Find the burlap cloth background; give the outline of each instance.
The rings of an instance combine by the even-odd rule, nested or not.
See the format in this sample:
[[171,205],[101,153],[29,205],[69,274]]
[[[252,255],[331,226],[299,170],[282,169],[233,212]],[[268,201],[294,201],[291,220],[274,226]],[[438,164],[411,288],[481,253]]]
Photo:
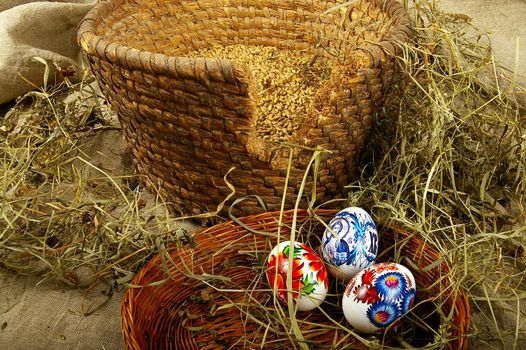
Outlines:
[[[81,71],[76,67],[80,61],[80,52],[76,44],[76,31],[78,23],[86,13],[97,1],[90,0],[35,1],[27,0],[0,0],[0,104],[8,101],[34,88],[42,85],[43,81],[45,65],[35,60],[34,57],[40,57],[49,62],[50,71],[49,82],[61,81],[61,75],[55,64],[60,68],[73,67],[76,72]],[[70,79],[75,80],[79,78],[78,74]]]
[[[123,292],[118,292],[109,297],[105,295],[107,288],[100,287],[90,292],[85,295],[85,290],[79,289],[71,290],[52,281],[46,281],[40,284],[41,278],[21,276],[0,272],[0,329],[0,348],[5,350],[26,349],[123,349],[123,344],[120,333],[119,316],[119,305]],[[98,306],[107,301],[102,308],[88,316],[84,314],[93,308]]]
[[[119,320],[119,306],[124,291],[117,291],[108,296],[109,287],[103,284],[93,290],[71,289],[51,280],[42,281],[40,277],[18,276],[0,269],[0,349],[12,350],[25,349],[122,349],[124,345],[121,339]],[[35,56],[48,60],[52,69],[56,65],[77,67],[80,63],[80,51],[76,44],[76,28],[79,21],[96,1],[90,0],[36,1],[28,0],[0,0],[0,105],[35,88],[20,77],[22,76],[36,86],[42,85],[44,65],[34,60]],[[448,11],[465,13],[473,18],[474,24],[482,30],[490,31],[496,59],[513,70],[518,69],[520,83],[525,84],[526,66],[526,2],[522,0],[495,1],[491,0],[444,0],[441,5]],[[505,311],[497,317],[503,329],[513,329],[515,312],[511,304],[508,318]],[[115,144],[115,134],[107,140],[98,140],[98,146],[107,149],[107,144],[113,144],[112,155],[125,151],[123,145]],[[59,79],[61,74],[55,70],[50,77]],[[517,44],[519,38],[518,62],[515,61]],[[520,341],[519,348],[526,345],[526,341]]]

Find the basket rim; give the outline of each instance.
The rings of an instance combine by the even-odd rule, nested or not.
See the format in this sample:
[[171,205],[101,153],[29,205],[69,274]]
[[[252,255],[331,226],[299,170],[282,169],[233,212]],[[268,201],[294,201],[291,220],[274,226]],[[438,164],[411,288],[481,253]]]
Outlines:
[[[170,56],[165,54],[143,50],[111,42],[105,38],[96,34],[97,20],[109,12],[114,4],[114,1],[104,1],[96,4],[79,23],[77,30],[77,41],[80,47],[89,55],[95,55],[108,61],[113,64],[120,64],[131,69],[138,69],[151,74],[160,74],[172,77],[192,78],[196,80],[201,80],[192,73],[196,64],[211,66],[220,65],[227,83],[237,83],[235,72],[240,70],[230,59],[219,59],[198,57],[192,58],[184,56]],[[391,36],[376,43],[368,43],[360,45],[353,49],[353,53],[367,55],[370,59],[365,62],[358,62],[360,68],[366,68],[377,67],[380,63],[384,54],[396,55],[400,49],[398,43],[408,41],[412,31],[410,17],[403,5],[396,0],[367,0],[382,8],[394,18]],[[176,70],[170,67],[181,67]]]
[[[461,287],[450,294],[447,299],[450,301],[452,311],[456,310],[456,313],[451,315],[454,321],[452,330],[453,336],[444,347],[445,348],[452,345],[451,341],[454,341],[458,349],[467,349],[469,344],[469,332],[471,321],[471,315],[469,299],[464,288]],[[128,326],[133,326],[134,320],[132,315],[128,307],[133,304],[134,294],[138,292],[140,289],[131,288],[126,291],[121,303],[121,328],[124,341],[127,346],[137,345],[138,339],[133,334]],[[248,233],[251,232],[232,220],[229,220],[201,230],[196,234],[210,233],[210,236],[206,236],[205,241],[207,241],[216,234],[239,234],[244,232]],[[263,222],[267,224],[277,217],[279,217],[280,211],[272,211],[238,218],[242,223],[250,219],[250,223]],[[386,230],[392,231],[393,241],[398,234],[403,235],[401,243],[409,239],[413,239],[420,240],[417,234],[410,232],[399,225],[390,224],[382,225]],[[144,281],[148,274],[156,265],[157,254],[147,263],[135,277],[132,283],[137,284],[149,281]],[[307,222],[312,216],[312,212],[308,210],[302,209],[295,211],[294,209],[283,211],[287,216],[295,213],[298,217],[298,222]],[[324,221],[339,211],[335,209],[317,209],[314,214],[324,217]],[[167,248],[167,253],[171,255],[175,252],[185,252],[188,250],[196,251],[192,248],[187,246],[183,247],[177,247]],[[427,251],[433,256],[441,254],[433,247],[429,247],[433,250]],[[439,264],[449,270],[449,264],[446,260]],[[428,249],[428,244],[422,241],[423,245],[422,249]],[[205,252],[211,247],[205,247]]]

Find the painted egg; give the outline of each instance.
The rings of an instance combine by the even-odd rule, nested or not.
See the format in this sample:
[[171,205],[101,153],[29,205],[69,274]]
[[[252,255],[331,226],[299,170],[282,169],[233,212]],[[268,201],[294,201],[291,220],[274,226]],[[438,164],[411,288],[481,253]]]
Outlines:
[[398,320],[407,313],[413,304],[416,291],[416,285],[414,277],[409,269],[399,264],[393,263],[379,263],[366,268],[351,279],[347,286],[342,299],[342,307],[346,320],[356,329],[365,333],[373,333],[381,330]]
[[[313,310],[323,302],[327,294],[329,282],[327,271],[322,259],[313,250],[303,243],[295,242],[293,246],[292,257],[292,261],[289,265],[289,257],[291,246],[291,241],[284,241],[275,246],[269,255],[266,274],[269,283],[278,297],[283,303],[287,304],[287,295],[290,293],[298,311],[306,311]],[[292,278],[292,283],[291,288],[287,288],[287,276],[290,274]]]
[[349,207],[338,212],[335,216],[329,223],[331,230],[326,229],[323,235],[320,253],[326,264],[330,274],[334,277],[340,280],[347,281],[361,270],[373,264],[376,258],[378,249],[378,235],[375,223],[367,212],[361,208],[357,207]]

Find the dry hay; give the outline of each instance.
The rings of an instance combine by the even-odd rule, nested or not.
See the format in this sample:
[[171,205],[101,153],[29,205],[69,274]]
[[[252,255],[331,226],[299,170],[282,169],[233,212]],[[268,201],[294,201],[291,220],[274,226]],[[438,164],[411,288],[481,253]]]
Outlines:
[[[401,93],[394,96],[386,116],[379,116],[364,159],[361,179],[349,185],[352,192],[346,204],[359,205],[369,210],[379,224],[396,223],[419,235],[442,253],[445,260],[453,267],[448,278],[456,288],[465,287],[471,299],[474,315],[473,344],[490,348],[525,346],[526,246],[526,137],[524,112],[516,102],[516,97],[526,93],[513,79],[517,72],[508,73],[508,89],[503,90],[501,76],[506,71],[492,59],[490,46],[484,35],[476,31],[465,16],[441,13],[434,2],[424,0],[407,3],[415,20],[414,40],[406,46],[399,63],[409,78]],[[105,278],[116,284],[126,284],[153,253],[165,251],[168,245],[192,241],[191,236],[177,225],[168,205],[156,197],[147,201],[144,192],[130,169],[117,173],[109,173],[98,167],[83,155],[81,146],[91,135],[110,131],[112,119],[102,98],[81,84],[59,86],[28,94],[0,122],[0,193],[2,200],[0,211],[0,266],[22,273],[30,273],[59,278],[69,285],[79,286],[77,272],[80,267],[88,267],[92,284]],[[441,330],[436,330],[436,342],[430,348],[439,346],[443,340]],[[64,100],[63,95],[74,95],[68,100]],[[494,83],[487,84],[488,76]]]
[[66,82],[60,85],[29,93],[20,99],[1,121],[0,148],[0,193],[2,200],[0,211],[0,267],[23,273],[54,277],[71,286],[85,286],[102,281],[122,283],[129,281],[144,262],[157,250],[159,245],[172,243],[185,238],[186,232],[171,214],[166,204],[143,190],[130,165],[128,151],[123,148],[120,127],[103,99],[92,85],[81,83],[72,85]]
[[[415,20],[415,41],[407,46],[400,62],[410,80],[388,111],[389,117],[379,117],[364,164],[362,180],[352,184],[351,202],[369,207],[379,222],[394,222],[420,235],[438,249],[452,266],[451,281],[467,289],[471,299],[474,319],[473,344],[489,348],[523,347],[525,343],[526,249],[526,114],[517,101],[526,91],[512,79],[518,72],[508,72],[494,61],[488,38],[471,26],[469,17],[461,15],[442,13],[434,2],[418,1],[412,9]],[[502,87],[503,81],[509,86],[505,91]]]

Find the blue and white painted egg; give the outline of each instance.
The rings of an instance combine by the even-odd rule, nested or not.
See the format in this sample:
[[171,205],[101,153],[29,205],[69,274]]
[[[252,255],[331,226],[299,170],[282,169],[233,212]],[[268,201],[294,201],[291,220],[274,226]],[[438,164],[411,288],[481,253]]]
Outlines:
[[326,263],[328,269],[331,276],[342,281],[347,281],[363,269],[373,264],[376,258],[378,250],[378,235],[375,223],[371,217],[364,209],[357,207],[349,207],[338,212],[335,216],[329,223],[330,230],[326,229],[323,235],[322,242],[320,249],[320,254]]
[[416,283],[412,272],[402,265],[391,262],[375,264],[363,270],[350,280],[342,298],[342,307],[344,315],[348,322],[357,330],[364,333],[373,333],[382,331],[402,318],[412,307],[415,299],[416,291]]

